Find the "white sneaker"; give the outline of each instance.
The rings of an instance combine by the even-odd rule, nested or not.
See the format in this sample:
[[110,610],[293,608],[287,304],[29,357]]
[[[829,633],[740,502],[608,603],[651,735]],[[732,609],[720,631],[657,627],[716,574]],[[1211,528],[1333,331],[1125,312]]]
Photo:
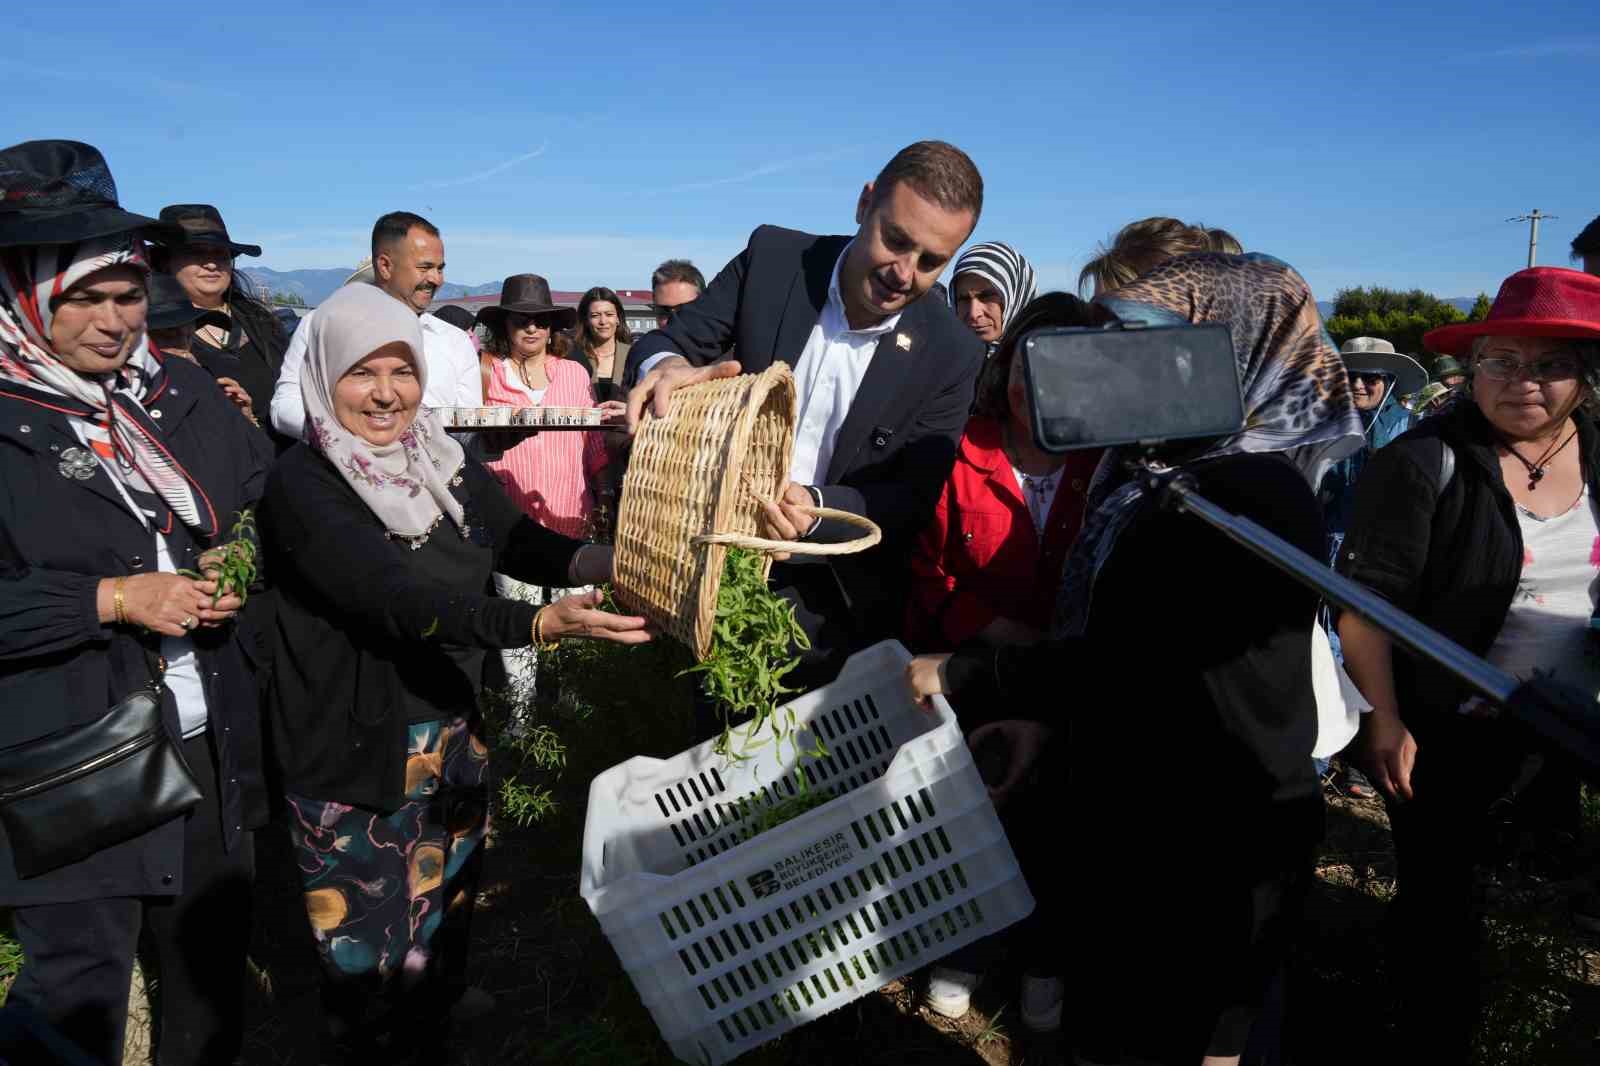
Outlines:
[[1061,1024],[1064,994],[1064,983],[1062,979],[1024,976],[1021,983],[1021,1017],[1026,1028],[1035,1033],[1051,1033],[1059,1029]]
[[483,1017],[493,1012],[497,1005],[495,998],[489,993],[476,986],[468,986],[450,1009],[451,1020],[458,1022],[469,1022]]
[[982,982],[982,975],[941,967],[934,967],[930,973],[924,1001],[929,1008],[941,1016],[952,1019],[959,1019],[968,1012],[972,995]]

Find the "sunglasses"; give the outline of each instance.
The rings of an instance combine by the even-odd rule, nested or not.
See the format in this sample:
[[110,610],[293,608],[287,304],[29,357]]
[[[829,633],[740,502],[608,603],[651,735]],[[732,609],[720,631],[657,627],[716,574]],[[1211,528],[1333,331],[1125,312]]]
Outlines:
[[1518,378],[1526,378],[1539,383],[1572,380],[1580,376],[1583,364],[1577,357],[1559,356],[1539,361],[1523,362],[1515,359],[1498,357],[1487,357],[1479,359],[1475,365],[1475,370],[1489,380],[1497,382],[1506,382]]
[[670,319],[674,312],[686,304],[683,303],[671,305],[653,304],[649,306],[658,323]]
[[542,313],[531,315],[521,315],[513,313],[506,316],[506,324],[509,331],[514,332],[526,328],[530,322],[540,329],[551,330],[556,320],[556,315]]
[[1387,375],[1375,372],[1352,372],[1350,376],[1352,380],[1361,382],[1371,388],[1386,382]]

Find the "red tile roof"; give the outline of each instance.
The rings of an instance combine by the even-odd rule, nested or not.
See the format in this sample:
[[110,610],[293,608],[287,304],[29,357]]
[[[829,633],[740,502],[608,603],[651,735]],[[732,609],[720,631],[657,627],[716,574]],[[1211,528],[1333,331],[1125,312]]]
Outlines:
[[[498,304],[499,294],[489,295],[456,297],[437,301],[434,306],[456,305],[469,310],[475,310],[487,306]],[[631,290],[615,290],[623,301],[625,310],[647,310],[652,303],[653,293],[649,290]],[[582,292],[552,290],[551,299],[558,306],[576,307],[583,296]]]

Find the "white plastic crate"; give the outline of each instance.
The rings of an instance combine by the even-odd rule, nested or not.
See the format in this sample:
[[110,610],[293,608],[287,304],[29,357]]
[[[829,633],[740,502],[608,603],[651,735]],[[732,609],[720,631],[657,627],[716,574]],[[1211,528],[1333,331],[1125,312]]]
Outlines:
[[751,805],[761,807],[794,794],[795,755],[786,742],[780,756],[769,743],[756,758],[730,766],[705,743],[668,760],[636,757],[597,776],[590,788],[580,889],[674,1054],[684,1062],[720,1064],[1027,916],[1034,904],[949,704],[939,697],[931,714],[912,702],[903,673],[910,654],[891,640],[853,656],[836,682],[792,701],[803,750],[819,739],[831,754],[800,762],[812,786],[835,795],[828,803],[747,840]]

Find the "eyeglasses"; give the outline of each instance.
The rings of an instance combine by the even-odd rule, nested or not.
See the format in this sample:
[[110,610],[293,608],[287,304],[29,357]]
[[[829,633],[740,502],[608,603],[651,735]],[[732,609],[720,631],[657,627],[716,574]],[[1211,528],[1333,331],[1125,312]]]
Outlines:
[[686,304],[681,303],[672,305],[652,304],[650,306],[652,312],[658,324],[669,320],[675,311]]
[[1353,380],[1362,382],[1370,388],[1383,384],[1386,381],[1387,375],[1377,372],[1353,372],[1349,375]]
[[1480,358],[1475,365],[1475,369],[1490,381],[1505,382],[1518,378],[1525,378],[1539,383],[1572,380],[1580,376],[1582,369],[1582,362],[1575,357],[1562,356],[1539,361],[1523,362],[1515,359],[1496,357]]

